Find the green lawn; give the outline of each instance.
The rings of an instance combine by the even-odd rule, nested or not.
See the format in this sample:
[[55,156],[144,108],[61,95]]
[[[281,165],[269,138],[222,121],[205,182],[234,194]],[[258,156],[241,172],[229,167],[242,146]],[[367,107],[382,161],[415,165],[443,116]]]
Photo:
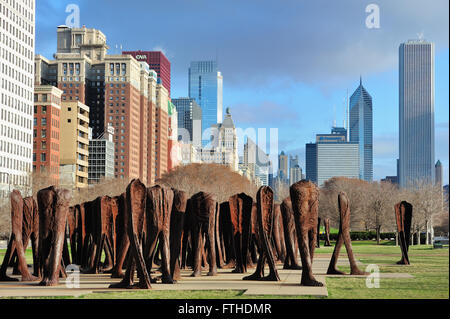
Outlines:
[[[352,245],[355,257],[363,263],[363,271],[368,264],[377,264],[381,273],[389,273],[398,272],[411,274],[415,278],[400,278],[394,279],[380,278],[380,288],[366,288],[366,278],[338,277],[326,277],[329,298],[377,298],[400,299],[433,298],[449,298],[449,249],[434,249],[430,246],[411,246],[409,252],[411,266],[399,266],[395,264],[401,257],[400,248],[391,242],[385,241],[379,246],[373,241],[353,241]],[[83,299],[100,298],[118,298],[122,299],[129,298],[172,299],[211,299],[288,298],[285,296],[245,296],[241,290],[213,291],[142,291],[102,293],[94,293],[78,297]],[[333,251],[334,247],[322,247],[317,249],[314,256],[329,256]],[[344,245],[341,251],[340,258],[347,258]],[[32,263],[31,252],[27,251],[27,262]],[[308,296],[294,296],[290,298],[312,298]],[[4,250],[0,250],[0,260],[3,260]],[[340,267],[341,270],[348,272],[348,267]]]

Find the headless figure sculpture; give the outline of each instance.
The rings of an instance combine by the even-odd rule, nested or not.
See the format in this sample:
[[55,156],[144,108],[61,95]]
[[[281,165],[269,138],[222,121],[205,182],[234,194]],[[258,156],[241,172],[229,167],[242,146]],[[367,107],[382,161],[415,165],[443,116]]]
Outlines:
[[330,239],[330,223],[329,218],[325,218],[324,221],[325,235],[325,239],[324,246],[331,246]]
[[318,187],[312,182],[306,180],[302,180],[290,186],[290,194],[294,216],[296,229],[302,264],[302,270],[301,285],[306,286],[323,286],[323,284],[315,279],[312,272],[312,265],[317,236],[318,210],[318,200],[319,194]]
[[[258,261],[255,273],[249,276],[244,277],[243,280],[279,281],[280,279],[275,264],[274,257],[271,246],[271,238],[273,233],[272,229],[274,224],[274,213],[273,192],[271,188],[267,186],[262,186],[257,193],[257,224],[258,228],[257,232],[259,253]],[[269,266],[270,272],[268,276],[264,277],[264,268],[266,260],[267,260]]]
[[[26,205],[19,191],[17,190],[13,190],[10,195],[11,203],[11,215],[12,231],[5,256],[0,271],[0,281],[17,281],[17,279],[6,275],[7,268],[10,263],[12,258],[16,255],[17,256],[18,268],[19,272],[22,276],[22,281],[33,281],[38,279],[29,272],[25,256],[25,249],[31,234],[33,232],[34,218],[37,218],[37,211],[35,201],[31,198],[34,209],[32,214],[25,214]],[[35,234],[32,239],[33,245],[33,256],[35,259],[35,253],[38,234]],[[35,274],[38,275],[37,266],[37,260],[34,260]]]
[[327,274],[345,274],[344,272],[337,270],[336,266],[340,250],[343,243],[344,243],[347,251],[348,258],[350,263],[351,271],[350,275],[365,275],[369,274],[358,269],[352,250],[350,235],[350,214],[349,201],[347,196],[345,192],[340,192],[338,196],[338,204],[340,216],[340,223],[338,236],[334,250],[328,269]]
[[397,225],[397,230],[399,234],[399,242],[402,254],[402,259],[396,263],[398,264],[409,265],[410,263],[408,255],[408,251],[410,239],[410,232],[412,216],[412,205],[405,201],[403,201],[398,203],[394,206],[395,210],[396,219]]

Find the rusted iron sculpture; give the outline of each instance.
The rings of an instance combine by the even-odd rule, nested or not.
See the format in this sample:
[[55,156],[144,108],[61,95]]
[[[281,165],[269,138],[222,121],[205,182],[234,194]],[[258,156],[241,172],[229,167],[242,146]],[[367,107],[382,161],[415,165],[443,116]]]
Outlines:
[[216,243],[215,238],[216,234],[215,219],[219,206],[216,199],[216,196],[209,193],[199,192],[192,196],[189,201],[187,216],[192,245],[193,263],[193,270],[192,277],[196,277],[201,275],[201,266],[204,253],[203,246],[208,247],[209,263],[209,269],[208,276],[213,276],[217,275],[216,253]]
[[[21,281],[34,281],[39,279],[38,260],[37,261],[39,229],[38,228],[39,223],[38,216],[38,212],[36,203],[32,197],[22,198],[20,191],[16,190],[13,190],[10,195],[11,207],[11,218],[12,230],[6,253],[4,257],[2,265],[0,269],[0,281],[17,281],[17,279],[7,276],[6,273],[8,266],[16,255],[17,261],[17,269],[21,277]],[[32,244],[34,272],[35,276],[29,272],[25,257],[25,250],[31,237]]]
[[116,254],[115,263],[111,274],[111,278],[123,278],[124,276],[123,269],[126,259],[127,254],[129,250],[130,243],[128,235],[128,213],[126,213],[126,191],[119,196],[116,196],[117,209],[116,224],[116,232],[117,236],[116,241]]
[[320,248],[320,231],[321,219],[322,218],[318,217],[317,229],[317,233],[316,248]]
[[[127,187],[125,196],[124,215],[125,220],[127,220],[127,232],[130,244],[130,254],[127,263],[126,272],[124,277],[119,283],[111,284],[109,288],[151,289],[150,277],[147,271],[143,253],[142,241],[144,228],[146,205],[147,190],[144,184],[138,179],[133,179]],[[134,278],[134,273],[137,268],[139,280],[138,284],[133,284]]]
[[[158,241],[161,248],[161,259],[162,283],[174,284],[170,271],[170,224],[174,194],[172,189],[158,185],[156,185],[147,189],[147,196],[145,220],[146,220],[146,231],[147,241],[144,250],[144,257],[146,260],[147,272],[151,275],[151,270],[156,251],[156,245]],[[151,282],[157,282],[155,280]]]
[[294,216],[302,264],[302,270],[301,285],[306,286],[323,286],[323,284],[315,279],[312,272],[312,266],[317,237],[318,209],[318,201],[319,193],[318,188],[313,182],[302,180],[290,186],[290,194]]
[[65,229],[71,196],[70,192],[66,189],[55,188],[53,185],[37,192],[37,199],[39,211],[39,262],[40,272],[42,275],[42,279],[39,285],[48,286],[53,286],[58,284],[60,274],[63,278],[66,276],[64,264],[62,258],[62,254],[65,238]]
[[187,202],[188,198],[186,193],[182,191],[172,188],[173,194],[173,199],[172,210],[170,220],[170,273],[174,281],[178,281],[181,277],[180,272],[181,262],[180,257],[182,250],[182,242],[184,234],[183,229],[184,231],[185,211],[186,213]]
[[[82,271],[86,273],[94,273],[96,274],[102,271],[107,271],[112,269],[114,264],[114,253],[113,249],[114,235],[114,231],[115,227],[114,222],[111,204],[111,197],[107,196],[99,196],[87,206],[88,211],[86,213],[86,224],[87,235],[91,237],[92,243],[89,247],[88,260],[88,268]],[[105,254],[105,261],[103,265],[101,265],[101,258],[103,250]]]
[[294,214],[292,209],[292,205],[290,197],[285,198],[280,206],[281,214],[283,219],[284,235],[284,240],[286,248],[286,255],[284,263],[283,269],[302,269],[301,265],[298,262],[298,244],[295,227]]
[[331,260],[326,274],[346,274],[343,272],[338,270],[336,266],[340,250],[343,243],[345,244],[346,249],[348,257],[350,264],[351,271],[350,275],[365,275],[369,273],[361,271],[357,266],[356,261],[353,254],[350,235],[350,205],[349,200],[345,192],[340,192],[338,195],[338,203],[340,218],[340,223],[338,236]]
[[[251,275],[244,277],[243,280],[253,280],[276,281],[280,280],[276,267],[271,245],[271,238],[273,233],[274,217],[274,205],[273,190],[267,186],[261,186],[257,193],[257,211],[256,215],[257,223],[257,237],[259,252],[258,265],[257,263],[256,271]],[[264,267],[267,259],[270,271],[268,276],[264,276]]]
[[327,246],[331,246],[330,237],[330,222],[329,218],[325,218],[324,220],[325,238],[324,246],[329,247]]
[[399,238],[399,242],[402,254],[401,260],[397,262],[397,264],[408,265],[410,264],[408,253],[409,246],[410,242],[410,234],[412,215],[413,205],[405,201],[401,201],[394,206],[396,218],[397,228]]
[[252,198],[244,193],[240,193],[232,196],[229,199],[231,226],[231,245],[234,251],[235,261],[235,266],[234,273],[243,273],[247,272],[247,259],[249,248],[251,232],[251,214],[253,202]]
[[233,226],[231,220],[231,216],[229,200],[228,201],[222,202],[219,206],[220,213],[219,215],[219,219],[216,223],[218,222],[219,226],[219,242],[221,246],[224,264],[221,268],[225,269],[234,268],[236,267],[236,258],[234,246],[233,241],[234,241],[233,234]]
[[286,255],[286,248],[285,244],[284,237],[283,223],[281,213],[280,204],[274,204],[274,222],[272,240],[273,245],[276,257],[276,261],[279,262],[284,263]]

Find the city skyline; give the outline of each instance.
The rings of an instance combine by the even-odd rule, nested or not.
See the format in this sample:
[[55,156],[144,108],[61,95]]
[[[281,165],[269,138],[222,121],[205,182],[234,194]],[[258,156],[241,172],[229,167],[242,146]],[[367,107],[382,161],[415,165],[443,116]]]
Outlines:
[[[304,167],[304,144],[312,141],[315,133],[328,130],[334,119],[341,123],[345,115],[344,102],[346,91],[355,85],[362,74],[366,88],[370,91],[377,107],[374,111],[374,181],[396,173],[396,160],[398,153],[398,45],[423,31],[426,39],[436,44],[436,160],[440,159],[444,168],[444,185],[448,182],[448,68],[448,22],[442,6],[449,7],[445,1],[428,5],[417,1],[413,6],[406,2],[380,2],[381,29],[367,29],[364,23],[366,17],[365,4],[342,5],[332,4],[334,14],[322,13],[319,4],[308,3],[301,6],[289,1],[284,8],[276,8],[268,2],[267,7],[251,17],[254,25],[243,33],[253,39],[244,44],[239,37],[230,37],[230,31],[248,24],[242,17],[254,7],[250,3],[241,8],[241,13],[234,11],[227,15],[231,9],[220,4],[211,5],[216,12],[223,10],[225,22],[234,21],[227,29],[209,21],[211,27],[201,29],[199,39],[206,36],[208,47],[201,42],[183,38],[184,32],[189,32],[202,22],[193,22],[179,35],[175,36],[176,26],[165,29],[159,29],[149,37],[140,32],[138,18],[127,27],[119,30],[111,23],[97,19],[92,13],[97,6],[102,6],[102,1],[91,4],[80,0],[81,24],[100,29],[107,35],[113,52],[115,43],[123,45],[123,49],[162,50],[172,63],[172,97],[187,96],[187,70],[190,61],[216,58],[226,80],[224,84],[224,107],[231,106],[237,127],[279,127],[279,150],[299,155],[300,166]],[[37,4],[37,52],[53,51],[51,41],[44,39],[47,31],[64,22],[67,15],[64,10],[68,2],[54,3],[43,1]],[[282,48],[294,38],[293,50],[282,50],[280,58],[267,69],[260,59],[274,52],[268,46],[265,54],[259,41],[266,30],[262,23],[270,10],[278,16],[286,13],[286,19],[290,21],[297,15],[303,17],[296,24],[295,32],[289,33],[277,18],[273,22],[274,30],[267,35],[274,40],[273,45]],[[338,25],[335,31],[318,25],[323,19]],[[138,14],[136,7],[120,10],[123,15]],[[323,38],[329,41],[322,45],[323,53],[313,38]],[[184,14],[192,14],[200,4],[192,4]],[[131,38],[125,35],[131,29],[137,34]],[[155,9],[163,10],[165,6],[155,2]],[[232,52],[228,48],[239,48],[239,56]],[[173,18],[175,22],[181,16],[175,12]],[[146,12],[144,2],[138,11]],[[341,19],[347,19],[349,23],[336,23]],[[106,13],[112,13],[113,6],[109,6]],[[407,15],[403,10],[407,5],[410,9]],[[308,45],[297,50],[299,43]],[[424,9],[431,14],[426,16],[422,15]],[[273,32],[287,36],[275,37]],[[348,32],[344,38],[338,34]],[[303,65],[301,61],[308,61],[308,65]],[[218,43],[212,36],[223,41]],[[336,54],[328,55],[329,49]],[[325,55],[328,60],[321,64]],[[337,112],[336,118],[333,113],[333,107]]]

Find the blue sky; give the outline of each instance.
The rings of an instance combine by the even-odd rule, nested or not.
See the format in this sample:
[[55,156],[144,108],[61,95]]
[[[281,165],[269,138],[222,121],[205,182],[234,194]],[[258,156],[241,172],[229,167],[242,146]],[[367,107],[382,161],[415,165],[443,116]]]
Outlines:
[[[77,4],[80,9],[81,25],[99,29],[106,35],[111,53],[115,53],[115,45],[122,45],[124,50],[163,50],[172,63],[172,97],[187,96],[189,61],[217,58],[224,80],[224,107],[230,107],[236,126],[243,128],[278,128],[279,151],[300,155],[300,165],[304,168],[304,144],[314,140],[316,133],[328,133],[335,118],[339,126],[344,120],[346,91],[350,95],[358,87],[360,74],[365,87],[373,98],[374,126],[374,180],[396,174],[396,160],[398,153],[398,45],[422,32],[425,39],[436,43],[436,89],[435,93],[436,157],[444,164],[444,182],[448,184],[449,150],[449,86],[448,1],[390,0],[379,1],[349,0],[334,1],[328,0],[284,0],[278,1],[256,0],[198,0],[134,1],[98,0],[92,1],[38,0],[36,4],[36,52],[50,58],[56,50],[56,26],[64,24],[68,14],[64,10],[69,3]],[[364,9],[373,2],[380,7],[380,29],[368,29],[365,24],[367,14]]]

